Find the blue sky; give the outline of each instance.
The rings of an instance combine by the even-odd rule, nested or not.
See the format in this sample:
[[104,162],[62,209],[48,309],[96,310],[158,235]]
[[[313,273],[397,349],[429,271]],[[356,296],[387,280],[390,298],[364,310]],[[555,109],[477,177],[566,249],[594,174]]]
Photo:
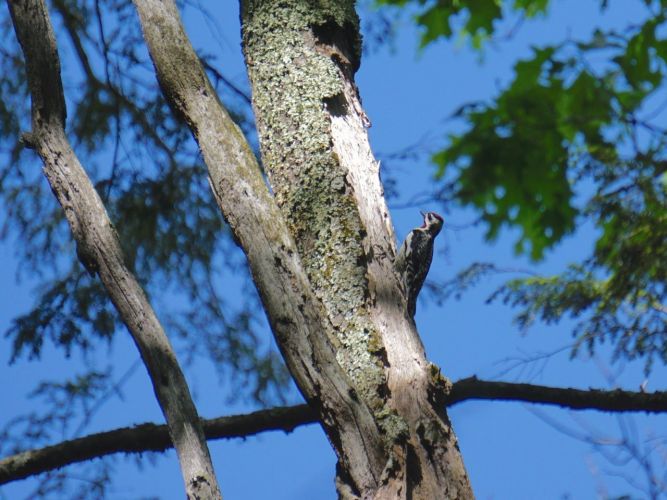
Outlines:
[[[357,80],[365,108],[373,124],[369,132],[376,154],[389,154],[429,137],[428,145],[437,147],[447,131],[456,126],[445,119],[464,102],[492,98],[510,79],[515,61],[530,54],[530,46],[585,36],[597,26],[623,26],[643,12],[634,0],[615,1],[604,15],[599,14],[597,0],[556,0],[547,18],[524,22],[513,38],[486,49],[482,56],[470,50],[464,41],[440,42],[419,52],[417,31],[404,19],[391,49],[384,47],[365,56]],[[667,417],[621,417],[593,412],[574,412],[515,403],[467,402],[451,408],[450,415],[476,495],[479,499],[590,498],[626,493],[642,498],[625,480],[605,473],[611,466],[586,444],[571,438],[544,421],[550,419],[572,429],[591,428],[604,435],[617,436],[619,425],[636,425],[642,435],[667,429]],[[614,382],[635,390],[644,380],[642,364],[610,365],[608,354],[603,349],[595,359],[570,359],[566,350],[541,363],[523,363],[511,370],[512,360],[552,352],[571,343],[569,323],[549,328],[538,325],[524,336],[512,323],[512,311],[501,304],[485,305],[484,300],[502,280],[494,279],[442,307],[423,299],[418,305],[417,321],[428,355],[453,380],[468,376],[584,388],[610,386],[610,373],[618,374]],[[209,443],[224,495],[229,499],[295,498],[334,499],[334,456],[321,429],[307,425],[290,434],[270,433],[246,439]],[[493,261],[502,267],[526,268],[545,273],[559,272],[569,262],[588,255],[593,241],[590,227],[582,227],[537,265],[513,254],[514,233],[507,231],[493,244],[484,241],[481,228],[455,229],[474,219],[473,212],[453,208],[447,218],[450,225],[440,238],[431,276],[442,281],[474,261]],[[39,403],[25,396],[46,373],[66,376],[81,371],[81,360],[47,347],[40,363],[21,360],[8,367],[9,342],[0,342],[0,385],[6,404],[0,412],[0,426],[14,415],[34,409]],[[186,27],[195,45],[219,54],[227,76],[240,85],[247,86],[240,48],[237,3],[221,2],[215,8],[216,28],[196,13],[186,15]],[[155,457],[155,466],[147,461],[140,471],[133,460],[118,459],[110,499],[131,499],[143,497],[183,498],[183,490],[174,452]],[[87,433],[148,421],[163,422],[144,370],[138,369],[122,389],[123,398],[113,397],[97,414]],[[12,317],[32,306],[31,281],[15,282],[17,264],[11,238],[0,245],[0,331],[5,331]],[[256,409],[239,403],[229,405],[212,366],[201,362],[186,372],[202,417],[213,417]],[[388,162],[386,174],[396,179],[403,198],[390,202],[395,207],[431,186],[432,171],[424,156],[419,162]],[[123,332],[115,338],[110,353],[98,353],[100,366],[113,363],[120,374],[132,366],[138,357],[128,335]],[[438,207],[421,206],[391,210],[399,239],[420,222],[418,210]],[[29,480],[0,488],[0,498],[23,498],[33,486]],[[649,380],[649,390],[659,389],[667,370],[657,366]],[[81,468],[71,468],[71,476],[82,476]],[[639,478],[636,469],[625,470]]]

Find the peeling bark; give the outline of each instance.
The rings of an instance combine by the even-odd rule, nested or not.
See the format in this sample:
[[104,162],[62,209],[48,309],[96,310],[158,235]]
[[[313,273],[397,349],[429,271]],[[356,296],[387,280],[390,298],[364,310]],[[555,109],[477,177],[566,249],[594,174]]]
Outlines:
[[175,4],[170,0],[135,0],[142,27],[163,93],[175,112],[187,122],[198,144],[209,172],[209,179],[215,198],[234,235],[246,254],[251,272],[278,345],[291,373],[305,398],[317,412],[344,469],[351,471],[355,488],[361,491],[371,491],[376,488],[387,459],[386,451],[375,419],[367,406],[363,403],[345,371],[335,362],[336,350],[330,341],[335,322],[324,313],[321,297],[316,296],[304,269],[299,251],[285,221],[265,183],[254,155],[242,134],[220,102],[183,30]]
[[[295,240],[309,279],[332,324],[331,341],[337,348],[336,358],[376,420],[388,459],[379,485],[373,490],[362,490],[353,480],[354,472],[339,463],[337,485],[341,497],[410,498],[472,498],[472,493],[455,437],[442,406],[449,384],[425,358],[424,350],[413,322],[405,316],[405,303],[394,272],[395,239],[379,176],[379,167],[372,154],[366,132],[368,121],[361,107],[353,75],[359,65],[360,49],[358,22],[352,1],[329,2],[246,0],[242,8],[243,46],[253,91],[253,101],[263,160],[279,205]],[[338,456],[349,453],[343,449]]]
[[340,498],[421,499],[474,497],[445,407],[467,399],[507,399],[615,411],[666,411],[665,393],[643,394],[618,391],[584,391],[465,379],[452,385],[426,357],[414,322],[405,314],[406,304],[393,268],[395,235],[366,130],[369,125],[353,77],[360,64],[360,34],[353,0],[243,0],[242,5],[243,47],[253,91],[253,99],[264,162],[275,197],[269,192],[250,147],[219,100],[185,34],[174,0],[134,0],[161,89],[175,113],[189,125],[205,160],[214,197],[245,254],[279,348],[309,406],[268,410],[244,416],[200,422],[183,376],[159,321],[123,258],[118,239],[102,203],[69,144],[64,131],[65,107],[56,45],[43,0],[9,0],[10,12],[26,58],[32,99],[33,130],[22,139],[42,157],[46,176],[63,209],[77,244],[78,256],[91,274],[98,274],[140,350],[168,425],[121,429],[18,454],[0,460],[0,483],[110,453],[161,450],[175,444],[190,499],[220,497],[204,437],[213,438],[247,435],[269,429],[289,430],[305,423],[320,421],[338,457],[336,484]]

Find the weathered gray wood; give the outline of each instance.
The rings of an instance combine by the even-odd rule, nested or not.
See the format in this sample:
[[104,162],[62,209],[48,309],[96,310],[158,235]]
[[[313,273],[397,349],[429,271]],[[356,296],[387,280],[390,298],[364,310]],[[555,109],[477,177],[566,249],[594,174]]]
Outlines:
[[371,411],[354,389],[348,377],[336,361],[337,345],[334,349],[330,341],[334,327],[322,304],[321,297],[314,294],[309,280],[303,270],[302,259],[283,217],[265,183],[256,160],[243,135],[221,104],[184,32],[176,6],[171,0],[134,0],[161,88],[173,110],[188,123],[198,143],[209,171],[210,181],[218,205],[247,256],[251,272],[279,347],[289,368],[305,398],[317,412],[344,469],[353,475],[353,481],[362,492],[376,491],[388,458],[381,433]]
[[66,112],[57,47],[46,7],[43,0],[9,0],[9,7],[16,33],[24,53],[32,99],[32,132],[24,134],[23,140],[27,146],[35,149],[43,161],[44,174],[63,209],[77,245],[77,253],[89,271],[98,274],[121,318],[129,330],[150,376],[155,393],[168,425],[170,435],[178,455],[188,498],[209,499],[221,497],[201,424],[187,385],[172,348],[153,310],[137,280],[125,263],[118,238],[101,200],[71,147],[64,131]]
[[379,166],[372,155],[366,131],[369,122],[361,107],[353,76],[360,63],[360,42],[354,1],[246,0],[242,2],[243,46],[249,73],[263,160],[279,205],[294,236],[309,279],[334,328],[332,341],[337,347],[336,358],[354,384],[355,390],[371,409],[383,436],[386,453],[391,457],[378,489],[366,492],[351,480],[353,472],[339,470],[338,486],[340,495],[385,498],[472,498],[472,492],[453,431],[441,404],[450,384],[427,360],[414,323],[405,316],[406,307],[394,272],[395,236],[379,178]]

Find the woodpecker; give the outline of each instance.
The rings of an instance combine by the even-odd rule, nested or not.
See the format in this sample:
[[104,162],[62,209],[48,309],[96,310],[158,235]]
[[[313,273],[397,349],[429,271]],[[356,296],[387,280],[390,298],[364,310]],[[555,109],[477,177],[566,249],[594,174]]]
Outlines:
[[416,311],[416,301],[429,270],[432,261],[434,244],[434,240],[441,230],[444,222],[443,218],[435,212],[420,212],[424,219],[422,226],[413,229],[407,236],[401,247],[395,260],[394,265],[403,286],[407,301],[409,318],[413,318]]

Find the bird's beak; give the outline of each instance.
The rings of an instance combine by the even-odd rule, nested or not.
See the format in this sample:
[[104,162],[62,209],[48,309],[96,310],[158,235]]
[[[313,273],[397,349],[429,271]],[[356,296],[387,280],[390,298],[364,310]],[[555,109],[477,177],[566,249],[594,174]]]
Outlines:
[[425,217],[425,212],[424,212],[420,210],[420,215],[421,213],[422,217]]

